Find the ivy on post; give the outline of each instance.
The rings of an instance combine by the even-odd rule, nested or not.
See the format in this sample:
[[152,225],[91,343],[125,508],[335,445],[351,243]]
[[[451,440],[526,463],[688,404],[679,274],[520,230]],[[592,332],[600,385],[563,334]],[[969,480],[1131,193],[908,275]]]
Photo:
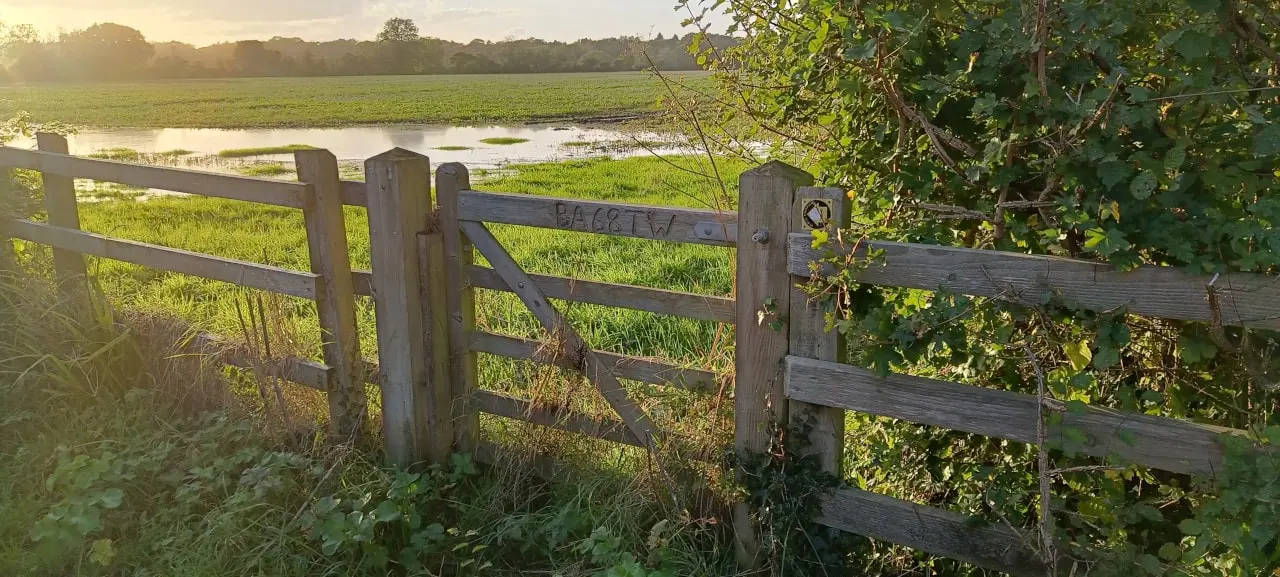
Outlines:
[[[423,264],[428,262],[419,238],[428,234],[429,220],[434,220],[432,213],[430,160],[425,156],[398,148],[365,161],[368,202],[373,287],[381,377],[384,434],[388,459],[397,466],[406,467],[423,462],[444,463],[452,442],[448,418],[433,418],[432,411],[440,406],[430,401],[435,391],[445,384],[431,379],[432,345],[439,344],[428,338],[432,324],[425,297],[425,286],[421,286]],[[442,450],[433,441],[441,437],[445,439]]]
[[316,300],[322,337],[323,360],[330,368],[328,395],[332,428],[335,435],[344,440],[354,439],[361,431],[367,408],[363,367],[356,325],[354,286],[349,258],[337,163],[333,154],[324,150],[296,151],[295,158],[300,181],[311,185],[311,192],[304,201],[304,214],[312,272],[322,275],[317,286]]
[[[791,288],[790,355],[833,362],[843,362],[847,356],[845,335],[837,330],[828,330],[827,314],[834,313],[839,303],[811,297],[801,286],[805,279],[795,277]],[[820,248],[839,243],[839,231],[849,226],[851,204],[843,189],[804,187],[797,191],[792,211],[792,231],[807,232],[813,235],[813,246]],[[791,422],[806,422],[812,425],[809,432],[808,453],[819,458],[823,472],[839,475],[844,452],[844,410],[792,400],[787,403]]]
[[[776,419],[785,424],[788,414],[783,385],[784,363],[789,350],[788,328],[793,280],[788,272],[786,240],[792,225],[792,210],[796,189],[813,184],[813,177],[801,170],[776,160],[742,174],[740,181],[737,264],[737,327],[735,365],[735,447],[740,455],[767,453],[771,444],[770,421]],[[737,559],[744,570],[758,565],[758,541],[747,503],[737,503],[733,509]],[[736,471],[740,481],[745,471]]]
[[[48,225],[77,230],[81,229],[73,178],[43,172],[44,203],[48,216]],[[90,304],[87,280],[87,270],[83,255],[73,251],[54,248],[53,252],[55,272],[58,283],[66,298],[77,306],[86,307]],[[38,149],[42,151],[63,154],[69,154],[68,140],[63,136],[50,133],[38,133],[36,137]]]

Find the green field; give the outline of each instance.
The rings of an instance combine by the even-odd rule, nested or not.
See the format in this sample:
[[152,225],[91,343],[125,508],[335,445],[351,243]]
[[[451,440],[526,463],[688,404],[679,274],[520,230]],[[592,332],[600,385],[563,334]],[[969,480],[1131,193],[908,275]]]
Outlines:
[[[599,74],[553,74],[230,79],[133,83],[55,84],[0,86],[0,118],[8,118],[21,109],[31,113],[36,121],[58,121],[81,126],[140,128],[208,128],[309,127],[397,123],[439,124],[574,119],[652,113],[665,90],[659,80],[645,73],[605,73]],[[704,73],[680,73],[696,84],[707,85],[711,81]]]

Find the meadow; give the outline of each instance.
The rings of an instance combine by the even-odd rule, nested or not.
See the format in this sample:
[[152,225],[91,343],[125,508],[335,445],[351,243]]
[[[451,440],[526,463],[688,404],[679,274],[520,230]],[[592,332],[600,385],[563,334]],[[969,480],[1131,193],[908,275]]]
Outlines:
[[[660,80],[646,73],[604,73],[594,74],[463,75],[229,79],[124,83],[0,85],[0,118],[7,118],[19,111],[28,111],[36,121],[56,121],[79,126],[145,128],[229,128],[324,127],[366,124],[424,124],[505,123],[643,115],[657,111],[657,101],[667,93]],[[709,86],[710,78],[702,73],[679,73],[687,82]]]

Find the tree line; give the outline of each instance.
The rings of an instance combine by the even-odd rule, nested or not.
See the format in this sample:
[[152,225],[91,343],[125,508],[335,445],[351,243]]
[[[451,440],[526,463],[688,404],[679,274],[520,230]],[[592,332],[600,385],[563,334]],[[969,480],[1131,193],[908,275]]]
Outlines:
[[[320,42],[280,37],[219,43],[203,47],[180,42],[149,43],[139,30],[108,22],[45,39],[31,25],[0,26],[0,81],[17,82],[216,78],[229,77],[519,73],[636,71],[654,67],[664,70],[694,70],[702,68],[689,49],[696,35],[658,35],[654,38],[627,37],[579,40],[571,43],[533,39],[513,39],[495,42],[478,39],[465,44],[420,35],[417,25],[410,19],[389,19],[374,40],[344,39]],[[728,37],[715,38],[721,46],[733,42]]]

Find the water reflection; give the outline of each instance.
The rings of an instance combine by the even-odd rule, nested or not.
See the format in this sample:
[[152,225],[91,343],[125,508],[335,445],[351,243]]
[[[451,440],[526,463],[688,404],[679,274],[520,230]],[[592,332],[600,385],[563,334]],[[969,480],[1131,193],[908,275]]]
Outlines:
[[[604,128],[569,126],[386,126],[373,127],[227,130],[217,129],[86,129],[68,139],[72,154],[86,155],[110,148],[129,148],[141,153],[160,153],[179,149],[192,151],[197,155],[215,155],[222,150],[302,144],[328,149],[341,160],[363,160],[397,146],[430,156],[435,165],[447,162],[462,162],[476,168],[490,168],[518,162],[539,162],[607,155],[618,157],[651,154],[676,154],[689,151],[661,135],[629,132]],[[485,144],[484,139],[513,138],[527,141],[508,145]],[[12,146],[33,147],[34,141],[16,141]],[[441,150],[440,147],[467,147],[463,150]],[[291,154],[264,158],[287,160]],[[646,146],[634,145],[641,140]]]

